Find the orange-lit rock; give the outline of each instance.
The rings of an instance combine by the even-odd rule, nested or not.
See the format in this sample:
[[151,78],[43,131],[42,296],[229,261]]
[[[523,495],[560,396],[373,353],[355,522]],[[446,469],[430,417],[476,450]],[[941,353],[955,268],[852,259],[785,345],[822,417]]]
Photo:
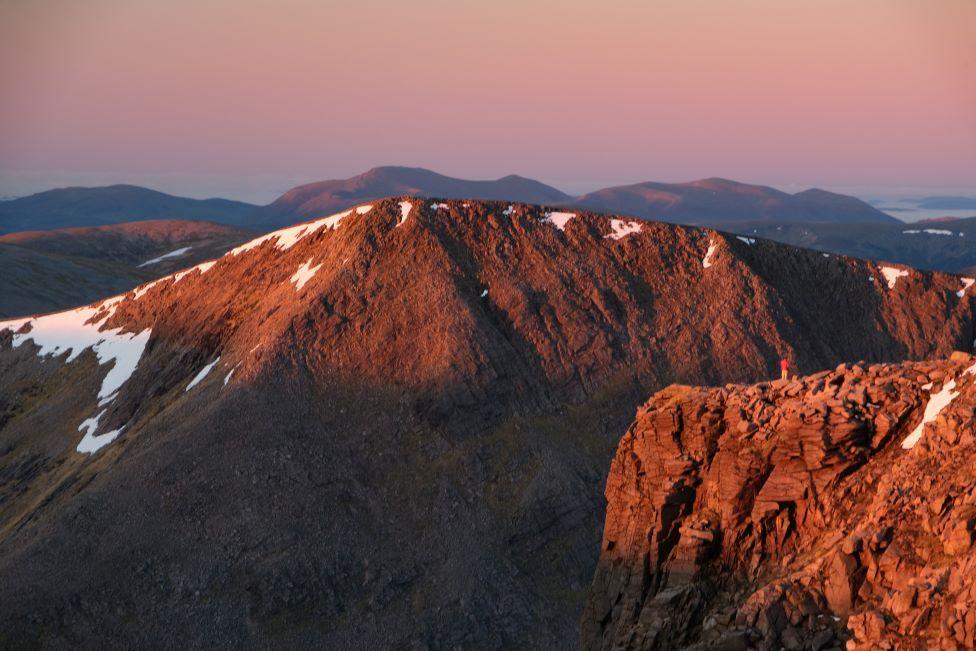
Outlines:
[[[642,408],[619,445],[606,486],[608,505],[601,556],[581,625],[583,649],[721,648],[808,649],[844,645],[848,648],[971,648],[976,632],[976,557],[973,552],[976,491],[973,436],[976,389],[973,359],[958,353],[948,361],[841,367],[794,381],[709,389],[674,386],[655,394]],[[908,449],[902,444],[923,418],[928,401],[952,381],[958,394],[925,424],[917,444]]]

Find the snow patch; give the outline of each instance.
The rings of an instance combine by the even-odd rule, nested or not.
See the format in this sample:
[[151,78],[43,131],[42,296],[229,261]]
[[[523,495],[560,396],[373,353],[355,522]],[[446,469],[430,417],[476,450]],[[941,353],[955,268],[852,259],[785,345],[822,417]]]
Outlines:
[[33,319],[29,317],[16,320],[12,320],[4,322],[0,322],[0,330],[9,329],[12,333],[16,333],[19,330],[26,324]]
[[[201,275],[210,270],[216,262],[215,260],[202,263],[195,266],[172,275],[173,283],[174,285],[184,277],[195,271],[199,271]],[[169,278],[168,276],[161,281]]]
[[[100,366],[112,361],[112,366],[105,375],[97,395],[99,407],[103,407],[117,398],[119,390],[132,375],[137,367],[151,333],[149,327],[139,333],[122,333],[122,327],[102,331],[100,329],[113,314],[124,296],[116,296],[97,304],[55,314],[0,323],[0,330],[11,329],[13,333],[12,346],[17,347],[29,340],[39,347],[38,356],[60,356],[67,353],[66,363],[71,362],[87,349],[92,349]],[[84,420],[78,429],[86,433],[76,449],[80,452],[93,453],[116,438],[124,427],[96,437],[98,422],[106,410],[103,409],[97,416]],[[26,334],[17,332],[29,323],[30,329]]]
[[546,212],[542,221],[553,224],[558,230],[565,231],[566,223],[577,215],[575,213],[563,212]]
[[372,210],[373,205],[369,204],[368,205],[358,206],[355,210],[358,215],[366,214]]
[[[948,230],[940,229],[925,229],[917,230],[914,229],[910,230],[902,230],[903,234],[918,234],[922,233],[936,235],[952,236],[953,232]],[[960,236],[962,235],[960,232]]]
[[513,205],[509,205],[504,211],[503,209],[503,214],[506,216],[511,216],[514,212],[514,207]]
[[822,256],[825,258],[829,258],[830,256],[830,255],[826,253],[822,253]]
[[191,250],[192,247],[185,247],[170,252],[156,258],[151,259],[137,266],[140,267],[144,267],[158,263],[166,259],[180,256]]
[[703,268],[710,268],[712,265],[712,257],[716,250],[717,245],[714,241],[710,239],[708,248],[705,256],[702,261]]
[[413,206],[411,202],[407,201],[400,201],[399,204],[401,212],[400,218],[396,226],[397,227],[401,226],[406,221]]
[[480,295],[481,298],[485,298],[488,294],[488,290],[486,289],[482,291]]
[[[12,344],[15,348],[30,340],[39,346],[38,356],[58,356],[68,353],[65,363],[73,361],[85,350],[91,348],[96,355],[100,366],[112,360],[113,365],[104,378],[98,394],[100,401],[113,396],[135,371],[151,332],[148,328],[139,333],[122,333],[122,327],[101,331],[101,327],[114,313],[117,305],[123,297],[115,297],[96,305],[79,308],[69,311],[23,320],[0,322],[0,330],[10,329],[14,332]],[[30,331],[22,334],[16,334],[24,325],[30,323]],[[100,314],[101,318],[94,320]]]
[[736,236],[736,238],[745,243],[751,246],[751,245],[755,244],[756,240],[753,238],[746,237],[742,236]]
[[620,240],[627,236],[641,232],[642,227],[639,221],[633,221],[625,222],[624,220],[612,219],[610,223],[612,232],[604,237],[611,238],[616,240]]
[[437,211],[435,210],[447,209],[449,208],[448,204],[444,203],[435,203],[437,202],[429,204],[431,209]]
[[223,385],[225,388],[236,370],[241,364],[243,362],[239,362],[228,372],[223,381]]
[[881,268],[881,274],[885,277],[889,289],[894,289],[898,279],[902,277],[907,277],[909,274],[908,270],[885,266]]
[[[269,233],[248,242],[231,250],[229,254],[235,256],[258,247],[267,241],[276,240],[275,247],[280,250],[286,250],[292,247],[300,240],[322,229],[334,230],[344,218],[352,214],[353,208],[345,211],[307,223],[294,226]],[[357,214],[362,214],[372,208],[372,205],[355,208]]]
[[296,285],[296,291],[301,290],[304,285],[310,280],[321,267],[322,263],[313,267],[311,265],[312,259],[310,259],[302,264],[290,279],[290,281]]
[[76,451],[83,453],[92,454],[117,438],[120,433],[125,429],[125,426],[101,435],[95,435],[100,420],[107,410],[102,410],[97,416],[84,420],[78,428],[78,431],[84,431],[84,436],[77,446]]
[[164,280],[169,279],[171,276],[166,276],[168,277],[161,278],[138,287],[133,290],[134,295],[134,299],[137,300],[152,288]]
[[201,382],[219,362],[220,358],[219,355],[213,362],[202,368],[186,387],[184,392],[187,392]]
[[962,278],[960,279],[963,284],[963,288],[956,293],[957,297],[962,298],[964,297],[965,293],[976,281],[976,279],[970,278]]
[[909,450],[913,448],[921,438],[925,425],[934,421],[939,414],[960,394],[955,390],[955,380],[951,380],[943,386],[942,390],[935,394],[931,395],[924,411],[923,419],[909,435],[903,440],[901,445],[903,449]]

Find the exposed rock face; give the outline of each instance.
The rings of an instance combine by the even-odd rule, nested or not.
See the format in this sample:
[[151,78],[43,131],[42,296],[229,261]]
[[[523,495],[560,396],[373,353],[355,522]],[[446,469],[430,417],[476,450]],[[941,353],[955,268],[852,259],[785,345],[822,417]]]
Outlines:
[[[95,644],[142,647],[192,645],[379,647],[574,646],[588,583],[595,568],[604,511],[601,494],[613,451],[635,408],[650,392],[674,382],[754,381],[768,376],[781,355],[807,370],[833,367],[844,359],[899,360],[947,353],[973,340],[973,302],[956,277],[905,270],[890,285],[879,265],[696,229],[516,204],[401,198],[382,201],[261,238],[212,262],[159,280],[84,311],[0,326],[0,646]],[[689,577],[700,562],[698,547],[688,544],[682,562]],[[688,538],[707,542],[711,531],[698,521],[688,523]],[[54,346],[66,332],[78,335],[78,351]],[[787,474],[779,491],[798,491]]]
[[606,486],[608,508],[600,560],[582,621],[582,642],[585,649],[741,648],[816,649],[846,644],[849,649],[908,648],[972,648],[976,634],[976,557],[972,538],[976,515],[976,419],[976,366],[968,354],[955,354],[950,361],[846,366],[798,379],[712,389],[673,386],[656,394],[642,408],[618,448]]

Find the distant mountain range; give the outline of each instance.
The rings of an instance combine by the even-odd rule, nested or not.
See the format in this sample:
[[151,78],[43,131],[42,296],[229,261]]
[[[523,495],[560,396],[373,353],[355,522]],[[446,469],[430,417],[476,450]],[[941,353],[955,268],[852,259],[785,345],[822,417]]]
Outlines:
[[740,221],[870,223],[899,223],[896,219],[856,198],[816,189],[790,194],[771,188],[715,178],[686,183],[671,184],[651,182],[607,188],[576,197],[534,180],[512,175],[493,181],[470,181],[444,176],[421,168],[379,167],[349,179],[326,181],[300,186],[289,191],[270,205],[257,210],[252,217],[252,223],[265,227],[279,227],[316,216],[344,209],[359,202],[404,195],[499,200],[574,207],[603,212],[626,214],[652,220],[701,225]]
[[328,180],[299,186],[288,191],[271,204],[257,210],[252,216],[253,223],[274,227],[279,227],[307,219],[336,212],[366,201],[372,201],[391,196],[431,196],[460,199],[497,200],[541,204],[558,205],[572,202],[574,198],[557,189],[534,180],[514,175],[509,175],[493,181],[471,181],[446,176],[421,168],[387,166],[374,168],[362,174],[344,180]]
[[134,186],[120,185],[97,188],[69,188],[53,190],[9,201],[0,201],[0,233],[17,231],[100,225],[152,219],[182,219],[205,220],[260,230],[270,230],[334,212],[365,202],[392,196],[417,196],[522,202],[625,214],[661,221],[702,225],[744,221],[783,222],[875,223],[899,223],[893,217],[856,198],[816,189],[791,194],[767,187],[714,178],[686,183],[667,184],[651,182],[607,188],[576,197],[537,181],[512,174],[493,181],[473,181],[449,177],[421,168],[381,166],[347,179],[321,181],[296,187],[264,207],[222,199],[197,200],[174,196]]
[[160,219],[203,220],[238,226],[246,225],[257,206],[241,202],[218,198],[202,200],[179,197],[128,184],[93,188],[73,187],[51,190],[7,201],[0,201],[0,234],[31,230],[45,230],[74,227],[98,226],[128,222]]
[[[178,197],[143,188],[121,185],[96,188],[70,188],[55,190],[0,203],[0,233],[111,224],[164,218],[168,220],[205,220],[265,232],[390,196],[419,196],[477,200],[498,200],[630,215],[650,220],[708,226],[736,233],[759,236],[817,250],[952,272],[971,273],[976,263],[976,219],[953,219],[949,227],[945,221],[907,224],[857,198],[816,189],[791,194],[769,187],[716,178],[673,184],[651,182],[611,187],[575,197],[543,183],[513,174],[491,181],[472,181],[445,176],[424,168],[378,167],[348,179],[330,180],[296,186],[266,207],[221,199],[200,200]],[[956,206],[966,197],[927,197],[918,202]],[[135,284],[127,270],[124,284],[113,288],[119,291]],[[58,240],[64,247],[65,238],[76,237],[76,232],[63,231]],[[114,240],[100,237],[104,253]],[[81,238],[78,246],[89,247],[91,239]],[[952,238],[938,231],[954,233]]]
[[790,194],[766,186],[750,185],[724,179],[712,178],[688,183],[670,184],[650,182],[609,188],[589,193],[573,202],[590,210],[622,213],[655,220],[703,225],[745,221],[841,223],[900,223],[898,220],[857,198],[816,189]]

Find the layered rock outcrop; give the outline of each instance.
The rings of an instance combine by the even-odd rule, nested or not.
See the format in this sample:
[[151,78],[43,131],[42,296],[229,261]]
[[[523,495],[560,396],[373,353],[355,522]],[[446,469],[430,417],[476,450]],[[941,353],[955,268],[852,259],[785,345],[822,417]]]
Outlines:
[[656,394],[643,406],[618,447],[606,486],[608,507],[600,559],[582,622],[582,642],[585,649],[744,648],[971,648],[976,634],[976,554],[972,545],[976,520],[976,420],[976,366],[968,354],[956,353],[950,360],[886,365],[847,365],[798,379],[708,389],[674,385]]

